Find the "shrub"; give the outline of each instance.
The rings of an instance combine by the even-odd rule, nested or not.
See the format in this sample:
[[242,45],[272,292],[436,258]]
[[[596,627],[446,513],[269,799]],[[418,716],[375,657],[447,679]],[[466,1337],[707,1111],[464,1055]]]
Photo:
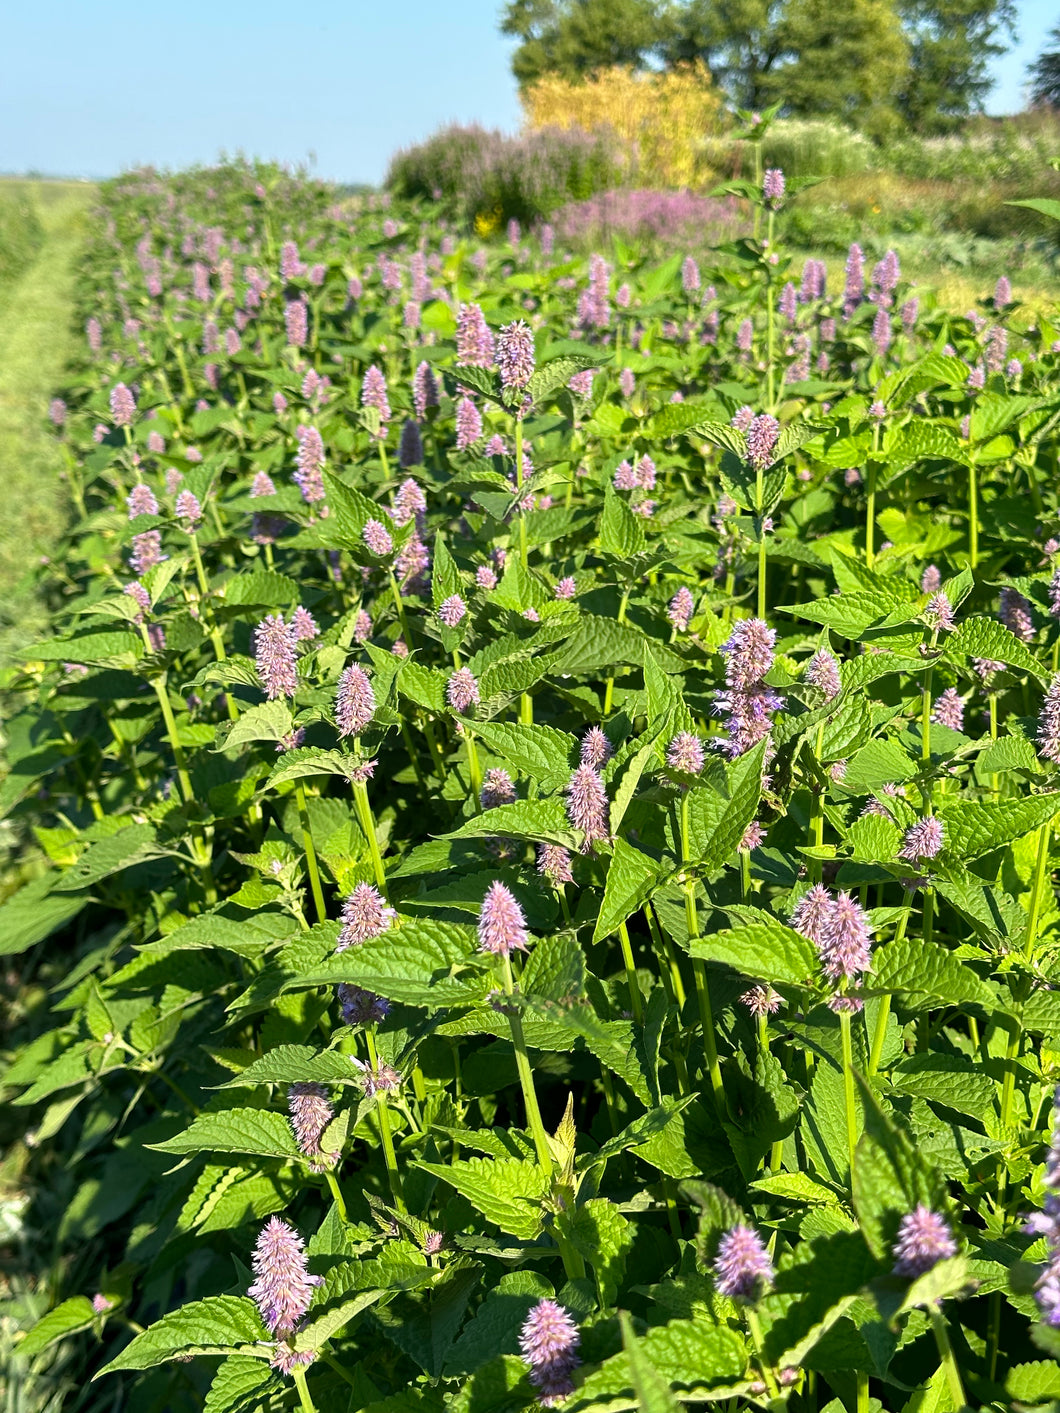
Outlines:
[[454,125],[413,147],[398,153],[391,163],[385,184],[396,197],[449,201],[465,221],[475,221],[482,234],[511,218],[527,223],[546,216],[567,201],[584,199],[594,192],[623,180],[630,168],[630,157],[611,131],[547,128],[513,137],[475,126],[463,127]]
[[720,97],[704,65],[686,65],[661,73],[636,73],[622,66],[611,67],[577,82],[557,76],[545,76],[526,88],[521,96],[528,124],[535,130],[551,127],[588,132],[608,127],[637,152],[637,179],[646,184],[677,187],[699,184],[709,179],[715,171],[708,160],[704,140],[721,131],[723,111]]
[[700,247],[731,239],[749,226],[739,202],[732,198],[720,199],[704,197],[688,191],[662,191],[651,189],[620,189],[600,193],[588,200],[567,205],[556,214],[554,222],[559,237],[576,247],[607,244],[615,235],[626,241],[657,241],[667,244],[691,244]]

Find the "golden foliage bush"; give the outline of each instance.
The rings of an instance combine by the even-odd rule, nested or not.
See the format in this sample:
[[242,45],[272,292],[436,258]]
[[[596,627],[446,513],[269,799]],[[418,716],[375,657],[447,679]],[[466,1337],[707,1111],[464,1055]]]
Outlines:
[[707,154],[707,142],[722,130],[724,109],[707,68],[699,62],[656,73],[639,73],[617,65],[575,81],[548,74],[525,88],[520,95],[528,128],[554,127],[591,131],[608,127],[634,151],[638,181],[643,185],[694,186],[710,180],[715,173]]

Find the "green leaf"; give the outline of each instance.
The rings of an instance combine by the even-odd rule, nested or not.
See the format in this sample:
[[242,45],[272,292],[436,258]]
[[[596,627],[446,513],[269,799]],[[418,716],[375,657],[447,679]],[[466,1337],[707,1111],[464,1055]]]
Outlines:
[[445,839],[482,838],[521,838],[556,843],[568,848],[576,848],[579,836],[570,826],[562,799],[553,798],[544,800],[521,800],[489,809],[467,821],[457,829],[441,837]]
[[1046,216],[1055,221],[1060,221],[1060,201],[1049,198],[1031,198],[1006,201],[1002,204],[1030,209]]
[[959,624],[955,631],[948,637],[945,644],[946,654],[951,660],[959,661],[966,658],[976,658],[999,661],[1042,680],[1047,679],[1048,671],[1015,635],[1000,622],[985,617],[972,617]]
[[844,638],[859,639],[869,627],[886,619],[895,611],[896,604],[890,595],[876,591],[848,593],[833,597],[827,597],[806,603],[780,606],[779,611],[832,628]]
[[256,1413],[268,1393],[279,1388],[279,1377],[262,1359],[241,1355],[229,1355],[219,1365],[203,1405],[203,1413]]
[[90,845],[83,855],[53,883],[53,893],[69,892],[87,888],[133,865],[158,856],[166,852],[156,845],[156,831],[151,824],[131,824],[109,837]]
[[288,1121],[283,1115],[263,1110],[242,1108],[198,1114],[186,1129],[165,1142],[146,1145],[159,1151],[176,1154],[207,1152],[221,1152],[255,1154],[259,1156],[295,1159],[301,1156]]
[[537,1165],[513,1159],[498,1160],[491,1158],[474,1157],[450,1164],[418,1162],[415,1166],[441,1179],[463,1195],[484,1217],[505,1232],[524,1240],[535,1240],[542,1227],[542,1203],[550,1181]]
[[567,1004],[584,995],[586,976],[585,957],[575,937],[567,933],[542,936],[535,945],[520,979],[520,991],[529,998]]
[[256,1306],[250,1298],[220,1295],[192,1302],[163,1316],[160,1320],[138,1335],[94,1377],[121,1369],[139,1370],[149,1368],[172,1359],[197,1354],[253,1354],[266,1359],[270,1351],[267,1334]]
[[15,1347],[17,1353],[22,1357],[31,1358],[38,1354],[55,1341],[70,1333],[90,1327],[96,1318],[91,1301],[86,1296],[76,1296],[63,1301],[39,1319]]
[[254,1087],[264,1083],[288,1085],[297,1082],[347,1083],[360,1085],[360,1072],[352,1062],[352,1057],[335,1050],[317,1051],[306,1045],[283,1044],[277,1046],[242,1070],[219,1088]]
[[519,1351],[519,1334],[527,1316],[538,1300],[554,1295],[553,1287],[542,1275],[530,1270],[519,1270],[502,1275],[496,1286],[490,1290],[452,1348],[444,1370],[445,1377],[450,1378],[471,1373],[499,1354],[517,1355]]
[[634,1335],[630,1318],[627,1312],[622,1311],[619,1316],[624,1348],[637,1407],[644,1413],[680,1413],[682,1406],[675,1397],[670,1387],[654,1367]]
[[874,952],[869,987],[875,993],[889,992],[897,996],[900,1007],[913,1011],[934,1008],[940,1003],[951,1005],[977,1004],[989,1010],[997,1008],[996,992],[972,970],[940,944],[919,939],[903,938],[885,944]]
[[571,759],[576,758],[577,742],[573,736],[545,725],[495,721],[481,721],[475,723],[474,734],[493,753],[501,757],[512,768],[536,781],[546,789],[553,789],[566,782],[571,772]]
[[630,1223],[612,1202],[605,1198],[592,1198],[576,1207],[567,1226],[569,1239],[594,1270],[603,1305],[610,1306],[617,1301],[624,1271],[626,1256],[633,1244],[634,1234]]
[[270,789],[287,782],[318,775],[337,775],[348,779],[357,762],[353,756],[342,751],[308,747],[301,747],[285,752],[268,777],[267,785]]
[[861,1230],[873,1255],[890,1266],[893,1246],[901,1219],[921,1203],[937,1211],[946,1212],[945,1183],[919,1153],[908,1134],[895,1127],[866,1086],[862,1085],[862,1100],[866,1127],[856,1148],[853,1179],[853,1201]]
[[327,495],[329,514],[326,521],[321,522],[322,533],[327,537],[325,542],[356,552],[364,552],[363,530],[369,519],[380,519],[380,508],[357,488],[346,483],[331,471],[324,469],[322,475]]
[[805,986],[815,978],[819,970],[819,960],[813,943],[764,912],[759,912],[759,920],[690,940],[688,951],[694,957],[725,964],[748,977],[768,982],[779,982]]
[[526,390],[535,403],[543,401],[553,393],[565,387],[573,375],[588,368],[595,368],[607,361],[607,357],[587,350],[585,354],[565,355],[555,358],[537,369],[530,378]]
[[646,541],[641,519],[633,514],[626,502],[612,489],[608,487],[599,528],[599,543],[601,552],[626,561],[644,550]]
[[[1011,1400],[1031,1404],[1060,1398],[1060,1365],[1052,1361],[1036,1361],[1017,1365],[1010,1369],[1005,1379],[1005,1390]],[[1058,219],[1060,219],[1060,201],[1058,204]]]
[[244,711],[221,738],[216,749],[226,751],[257,741],[279,741],[290,734],[293,728],[293,718],[290,708],[285,700],[275,699],[251,707]]
[[982,1122],[993,1112],[997,1094],[995,1082],[972,1062],[961,1057],[938,1054],[923,1054],[909,1057],[890,1071],[891,1082],[900,1090],[940,1104]]
[[755,819],[762,793],[762,783],[766,749],[769,743],[767,738],[725,767],[729,798],[707,838],[703,852],[697,861],[703,868],[709,871],[728,863],[736,852],[748,825]]
[[664,860],[655,860],[620,837],[616,837],[608,870],[603,899],[593,935],[594,943],[616,931],[621,923],[646,901],[661,881],[671,871],[671,865]]
[[945,846],[953,855],[968,862],[1013,842],[1050,821],[1060,809],[1060,790],[1043,795],[996,801],[974,801],[943,796],[939,801],[937,812],[944,825]]
[[77,916],[86,905],[88,898],[51,893],[51,889],[58,876],[50,871],[34,879],[9,897],[0,907],[0,956],[13,955],[27,950],[46,938]]

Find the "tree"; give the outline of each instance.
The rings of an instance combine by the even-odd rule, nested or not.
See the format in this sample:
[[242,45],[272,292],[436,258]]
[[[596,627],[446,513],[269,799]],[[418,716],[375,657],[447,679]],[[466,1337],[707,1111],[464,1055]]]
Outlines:
[[884,137],[901,123],[892,99],[906,81],[909,62],[909,45],[891,0],[846,0],[841,10],[830,0],[790,0],[777,36],[787,59],[770,70],[765,85],[770,101],[783,101],[788,112],[797,116],[835,118],[876,137]]
[[953,128],[966,116],[982,110],[992,82],[988,71],[989,61],[1006,50],[1007,42],[1015,37],[1015,6],[1012,0],[898,0],[898,13],[910,45],[910,61],[907,82],[897,97],[897,106],[909,123],[920,132],[943,132]]
[[661,34],[657,0],[508,0],[501,15],[501,32],[522,40],[512,57],[512,71],[521,87],[546,74],[572,78],[616,65],[643,68]]
[[1050,31],[1048,38],[1048,46],[1029,67],[1028,71],[1031,82],[1031,102],[1035,105],[1045,105],[1053,107],[1060,107],[1060,23]]
[[1014,34],[1015,0],[847,0],[829,5],[823,0],[507,0],[501,30],[522,40],[513,56],[513,71],[522,86],[546,72],[570,78],[619,63],[640,69],[654,62],[703,61],[736,105],[754,109],[783,97],[789,112],[844,114],[872,130],[885,129],[892,110],[923,132],[944,131],[981,108],[990,86],[989,64]]

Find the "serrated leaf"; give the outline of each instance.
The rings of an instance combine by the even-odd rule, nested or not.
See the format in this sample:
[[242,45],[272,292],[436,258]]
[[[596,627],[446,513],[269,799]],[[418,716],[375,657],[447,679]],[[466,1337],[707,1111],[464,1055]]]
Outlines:
[[869,987],[873,992],[889,992],[898,996],[901,1007],[914,1010],[932,1008],[940,1002],[950,1005],[978,1004],[989,1010],[997,1006],[996,993],[977,974],[938,943],[908,937],[885,944],[874,951]]
[[92,844],[78,860],[52,883],[53,893],[69,892],[91,887],[106,878],[136,864],[158,856],[164,852],[156,843],[156,830],[151,824],[132,824],[109,837]]
[[593,942],[598,941],[614,932],[638,907],[642,906],[672,867],[666,860],[655,860],[620,837],[616,837],[608,870],[603,899],[593,935]]
[[284,699],[274,699],[253,706],[242,712],[218,745],[217,750],[232,750],[249,743],[260,741],[279,741],[290,734],[293,728],[292,712]]
[[279,1377],[262,1359],[241,1355],[230,1355],[218,1366],[203,1406],[203,1413],[255,1413],[270,1390],[279,1387]]
[[944,796],[939,801],[937,813],[944,825],[946,848],[955,856],[967,862],[1011,843],[1050,821],[1060,809],[1060,790],[1028,798],[993,801],[975,801]]
[[288,1120],[280,1114],[258,1109],[235,1109],[216,1112],[208,1112],[197,1115],[186,1129],[169,1140],[147,1146],[162,1152],[177,1154],[205,1152],[247,1153],[259,1156],[295,1159],[301,1157]]
[[65,1300],[41,1317],[30,1329],[15,1348],[22,1358],[33,1358],[55,1341],[70,1333],[90,1327],[96,1318],[91,1301],[86,1296],[76,1296]]
[[627,560],[642,552],[646,543],[643,525],[640,517],[634,515],[622,497],[608,486],[599,527],[599,544],[601,552],[622,560]]
[[1047,670],[1021,641],[1004,625],[992,619],[981,617],[972,617],[959,624],[955,631],[946,640],[946,655],[953,660],[972,658],[999,661],[1042,680],[1048,676]]
[[488,1220],[504,1231],[523,1240],[534,1240],[542,1228],[542,1203],[549,1181],[537,1165],[517,1160],[501,1160],[475,1157],[450,1164],[419,1162],[416,1166],[442,1180],[459,1192]]
[[255,1353],[266,1359],[272,1348],[256,1305],[250,1298],[220,1295],[192,1302],[163,1316],[160,1320],[138,1335],[94,1377],[121,1369],[146,1369],[175,1358],[198,1354]]
[[310,1046],[285,1044],[275,1047],[259,1059],[254,1061],[219,1088],[255,1087],[263,1083],[284,1084],[312,1081],[326,1083],[360,1083],[360,1073],[349,1056],[335,1050],[317,1051]]
[[765,913],[760,913],[760,920],[690,940],[688,951],[692,956],[728,965],[745,976],[763,981],[807,985],[819,972],[819,958],[812,942]]
[[520,991],[529,998],[549,1000],[562,1004],[569,1004],[584,994],[586,973],[585,959],[577,940],[568,933],[542,937],[535,945],[520,979]]
[[495,721],[480,721],[475,724],[474,733],[490,751],[502,758],[515,770],[531,778],[546,788],[555,788],[566,781],[571,772],[571,759],[577,756],[577,741],[573,736],[545,725]]
[[575,848],[579,837],[571,828],[564,803],[560,798],[542,800],[522,800],[488,809],[468,820],[457,829],[441,837],[445,839],[481,838],[521,838],[556,843],[568,848]]

